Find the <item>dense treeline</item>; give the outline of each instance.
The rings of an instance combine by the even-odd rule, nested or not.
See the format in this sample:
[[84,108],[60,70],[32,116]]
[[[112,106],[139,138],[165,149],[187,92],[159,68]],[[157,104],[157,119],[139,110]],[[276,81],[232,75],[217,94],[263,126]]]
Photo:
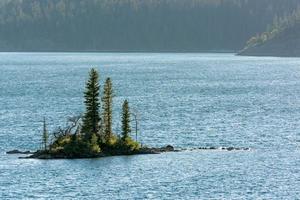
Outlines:
[[297,8],[292,12],[288,14],[281,17],[275,17],[273,24],[268,27],[265,31],[252,37],[248,40],[247,44],[244,49],[239,52],[239,55],[258,56],[270,56],[293,57],[300,57],[300,8]]
[[274,16],[279,17],[291,12],[298,6],[300,0],[189,0],[71,0],[0,0],[0,50],[23,50],[32,51],[45,50],[86,51],[90,50],[113,51],[190,51],[213,50],[236,50],[242,48],[247,40],[252,36],[263,31],[267,25],[272,23]]
[[262,45],[267,42],[281,35],[283,35],[287,37],[289,36],[291,32],[297,35],[296,37],[299,38],[298,31],[294,31],[299,27],[300,23],[300,6],[299,8],[295,10],[290,14],[279,17],[275,16],[274,19],[273,24],[267,27],[266,31],[250,38],[247,43],[245,49],[250,48],[258,45]]

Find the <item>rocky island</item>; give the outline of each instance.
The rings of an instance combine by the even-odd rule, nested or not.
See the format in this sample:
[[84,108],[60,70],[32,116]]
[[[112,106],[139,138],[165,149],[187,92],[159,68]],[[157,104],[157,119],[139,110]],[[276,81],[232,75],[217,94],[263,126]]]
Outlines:
[[[44,118],[42,138],[42,148],[33,152],[16,150],[8,151],[7,154],[29,154],[29,156],[20,158],[54,159],[96,158],[101,157],[121,155],[148,154],[156,154],[164,152],[172,152],[176,151],[173,146],[169,145],[158,148],[154,148],[143,146],[137,140],[135,140],[130,136],[131,130],[131,114],[129,106],[129,102],[125,100],[122,106],[122,130],[119,134],[112,132],[112,121],[113,117],[112,113],[113,103],[113,97],[114,95],[111,78],[107,78],[104,84],[102,95],[100,93],[99,74],[95,69],[91,69],[84,94],[85,112],[82,116],[77,116],[68,118],[68,125],[63,128],[60,127],[50,135],[48,132],[45,118]],[[51,136],[51,143],[49,141]]]
[[[86,111],[83,116],[77,116],[68,118],[68,125],[63,128],[60,127],[50,135],[48,132],[45,117],[43,123],[42,144],[42,148],[35,151],[27,151],[13,150],[5,152],[8,154],[25,154],[29,156],[19,158],[50,159],[66,159],[89,158],[95,158],[111,156],[147,154],[157,154],[167,152],[176,152],[190,150],[202,150],[241,151],[247,151],[251,149],[247,148],[227,147],[201,147],[188,149],[180,148],[175,149],[172,145],[168,145],[161,147],[152,147],[142,146],[138,141],[133,139],[130,135],[131,131],[131,114],[128,101],[124,100],[122,107],[122,130],[119,134],[112,132],[112,122],[113,90],[111,78],[107,78],[104,85],[103,93],[100,95],[99,73],[94,69],[91,69],[84,94]],[[50,137],[52,142],[48,142]]]
[[[103,93],[100,94],[99,74],[95,69],[91,69],[84,94],[85,101],[84,101],[86,110],[83,116],[69,118],[69,126],[64,128],[60,128],[52,134],[53,136],[52,142],[49,145],[49,135],[46,126],[46,122],[44,119],[44,125],[42,137],[43,145],[43,149],[34,152],[29,158],[41,158],[45,159],[58,158],[88,158],[108,156],[119,155],[128,155],[146,153],[157,153],[152,148],[141,148],[141,144],[131,138],[130,134],[131,130],[131,125],[129,102],[125,100],[122,106],[122,131],[119,135],[112,131],[112,121],[113,95],[114,97],[112,82],[110,78],[107,78],[104,84]],[[164,151],[171,150],[169,146],[156,151]]]

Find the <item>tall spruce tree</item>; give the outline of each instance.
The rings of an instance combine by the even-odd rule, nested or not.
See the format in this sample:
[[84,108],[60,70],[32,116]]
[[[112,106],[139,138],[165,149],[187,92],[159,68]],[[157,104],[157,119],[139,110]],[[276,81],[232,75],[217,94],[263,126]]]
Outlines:
[[45,152],[47,149],[49,136],[46,125],[46,120],[44,116],[43,125],[43,135],[42,139]]
[[102,121],[103,128],[104,138],[107,143],[111,138],[113,133],[112,132],[112,106],[113,92],[112,83],[110,78],[107,78],[105,82],[104,87],[102,99],[103,117],[102,116],[103,123]]
[[128,137],[130,132],[131,132],[130,121],[130,113],[129,104],[127,100],[125,100],[122,107],[122,138],[123,140],[127,138]]
[[86,84],[86,90],[84,94],[85,100],[84,102],[86,107],[86,111],[83,118],[82,132],[86,135],[86,139],[90,139],[93,133],[94,134],[98,134],[100,128],[99,125],[100,121],[99,106],[100,108],[99,93],[100,89],[99,82],[99,75],[97,71],[93,68],[92,68],[89,74],[89,79],[87,83]]

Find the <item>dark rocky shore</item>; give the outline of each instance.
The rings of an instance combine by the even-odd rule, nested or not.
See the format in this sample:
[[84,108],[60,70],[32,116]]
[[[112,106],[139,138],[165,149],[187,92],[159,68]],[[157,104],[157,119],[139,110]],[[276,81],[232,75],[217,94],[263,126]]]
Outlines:
[[6,154],[26,154],[26,155],[30,154],[29,156],[23,157],[18,157],[21,158],[26,158],[47,159],[66,159],[87,158],[95,158],[104,157],[115,156],[128,155],[149,154],[157,154],[167,152],[177,152],[181,150],[178,150],[174,149],[174,147],[170,145],[167,145],[167,146],[155,148],[155,147],[149,148],[151,147],[144,147],[139,149],[139,150],[127,152],[122,151],[113,151],[104,153],[102,152],[98,154],[92,155],[81,155],[79,156],[75,155],[55,154],[51,154],[45,151],[38,150],[38,151],[33,152],[29,151],[25,151],[15,150],[7,151]]
[[27,151],[13,150],[9,151],[7,151],[6,154],[33,154],[36,152]]
[[231,147],[206,147],[192,148],[188,149],[186,148],[176,149],[172,146],[170,145],[166,145],[168,146],[160,147],[144,147],[136,151],[126,152],[119,152],[101,153],[94,155],[87,155],[75,156],[60,154],[50,154],[44,151],[34,151],[36,152],[26,151],[14,150],[6,152],[8,154],[26,154],[26,155],[30,154],[29,156],[21,157],[18,158],[29,159],[27,158],[36,159],[69,159],[90,158],[96,158],[105,157],[116,156],[129,155],[150,154],[157,154],[169,152],[179,152],[186,151],[205,150],[209,150],[230,151],[249,151],[250,149],[251,148]]

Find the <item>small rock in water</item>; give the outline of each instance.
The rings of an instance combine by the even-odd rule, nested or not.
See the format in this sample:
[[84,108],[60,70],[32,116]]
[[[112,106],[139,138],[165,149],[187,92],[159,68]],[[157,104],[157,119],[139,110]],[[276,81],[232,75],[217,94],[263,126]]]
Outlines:
[[174,151],[174,147],[170,145],[168,145],[164,148],[168,151]]
[[6,154],[30,154],[33,152],[27,151],[13,150],[9,151],[7,151]]
[[233,147],[228,147],[227,150],[230,151],[231,151],[236,149]]

